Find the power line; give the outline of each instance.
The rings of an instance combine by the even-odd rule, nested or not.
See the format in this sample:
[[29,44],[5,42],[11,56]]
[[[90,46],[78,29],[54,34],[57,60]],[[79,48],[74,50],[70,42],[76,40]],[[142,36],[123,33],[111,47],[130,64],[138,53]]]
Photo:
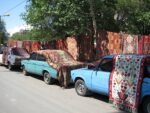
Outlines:
[[27,0],[25,0],[21,2],[15,6],[8,10],[3,14],[5,14],[13,10],[25,2]]

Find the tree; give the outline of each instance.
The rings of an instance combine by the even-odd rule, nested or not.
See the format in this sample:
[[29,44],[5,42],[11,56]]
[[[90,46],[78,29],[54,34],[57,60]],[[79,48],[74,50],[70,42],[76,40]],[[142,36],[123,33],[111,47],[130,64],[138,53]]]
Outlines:
[[41,31],[41,35],[44,31],[44,33],[48,33],[50,34],[49,38],[58,37],[63,37],[72,35],[89,34],[94,37],[95,36],[97,31],[99,30],[103,30],[117,32],[123,31],[124,32],[135,34],[150,34],[149,28],[150,12],[149,0],[41,0],[28,0],[27,8],[26,12],[22,15],[28,24],[31,24],[36,30]]
[[49,32],[51,32],[53,37],[63,37],[69,35],[74,35],[84,33],[91,31],[90,26],[91,28],[91,24],[89,14],[89,8],[87,11],[88,4],[89,3],[83,0],[77,0],[73,1],[69,0],[54,0],[56,1],[50,0],[52,1],[46,0],[42,1],[38,0],[34,1],[34,0],[31,1],[29,1],[29,4],[27,9],[27,13],[24,14],[24,19],[30,24],[34,26],[35,26],[36,29],[41,29],[46,30],[44,29],[49,29]]
[[49,35],[48,31],[44,31],[42,32],[38,30],[33,30],[35,29],[29,31],[25,31],[19,32],[13,34],[12,37],[13,39],[20,40],[33,40],[46,41],[50,41],[50,37],[49,39],[50,33]]
[[7,38],[7,34],[9,33],[6,32],[5,25],[4,21],[1,19],[1,15],[0,17],[0,43],[4,43],[4,42]]
[[149,31],[150,27],[150,1],[148,0],[118,0],[116,6],[116,23],[118,24],[120,31],[122,31],[130,33],[146,35],[150,34],[150,29]]

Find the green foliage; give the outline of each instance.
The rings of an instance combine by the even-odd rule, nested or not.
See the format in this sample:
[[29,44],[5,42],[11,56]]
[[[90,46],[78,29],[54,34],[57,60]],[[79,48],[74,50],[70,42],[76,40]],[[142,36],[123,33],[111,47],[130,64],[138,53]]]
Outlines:
[[0,43],[4,43],[7,39],[8,38],[8,34],[5,28],[5,24],[3,20],[1,19],[1,15],[0,18]]
[[0,32],[6,32],[5,25],[4,21],[1,20],[1,16],[0,19]]
[[14,38],[12,39],[21,40],[34,40],[45,41],[49,41],[53,39],[54,38],[50,38],[51,34],[46,30],[41,31],[43,30],[34,30],[34,29],[30,31],[26,31],[14,33],[12,37]]
[[129,33],[138,34],[150,34],[150,0],[93,0],[89,2],[89,0],[28,0],[28,5],[27,3],[26,11],[22,16],[27,23],[33,26],[35,31],[37,31],[36,33],[32,33],[33,37],[36,38],[40,37],[42,33],[42,38],[45,37],[50,40],[51,39],[58,37],[63,37],[72,35],[89,34],[93,34],[93,33],[95,29],[100,30],[104,30],[116,32],[120,32],[121,31]]

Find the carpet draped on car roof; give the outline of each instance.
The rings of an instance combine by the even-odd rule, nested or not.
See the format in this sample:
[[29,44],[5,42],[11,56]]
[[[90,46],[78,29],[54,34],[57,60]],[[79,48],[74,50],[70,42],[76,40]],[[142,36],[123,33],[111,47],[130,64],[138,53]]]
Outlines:
[[73,59],[73,57],[68,53],[64,51],[60,50],[41,50],[36,52],[36,53],[40,54],[46,57],[48,64],[52,67],[58,71],[58,79],[61,85],[61,86],[66,87],[67,87],[69,83],[71,78],[70,73],[71,70],[74,69],[80,68],[84,66],[84,63],[79,62]]

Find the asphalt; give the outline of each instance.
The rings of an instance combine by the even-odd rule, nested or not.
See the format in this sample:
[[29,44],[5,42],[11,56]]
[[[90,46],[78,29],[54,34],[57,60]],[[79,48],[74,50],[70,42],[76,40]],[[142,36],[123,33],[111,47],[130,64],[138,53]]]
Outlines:
[[62,89],[57,82],[53,85],[48,85],[44,83],[42,78],[35,75],[25,76],[22,74],[20,70],[10,71],[3,66],[0,66],[0,113],[125,113],[114,108],[113,105],[108,103],[108,97],[102,96],[103,95],[94,94],[88,97],[82,97],[77,95],[73,87],[73,85],[71,86],[67,89]]

